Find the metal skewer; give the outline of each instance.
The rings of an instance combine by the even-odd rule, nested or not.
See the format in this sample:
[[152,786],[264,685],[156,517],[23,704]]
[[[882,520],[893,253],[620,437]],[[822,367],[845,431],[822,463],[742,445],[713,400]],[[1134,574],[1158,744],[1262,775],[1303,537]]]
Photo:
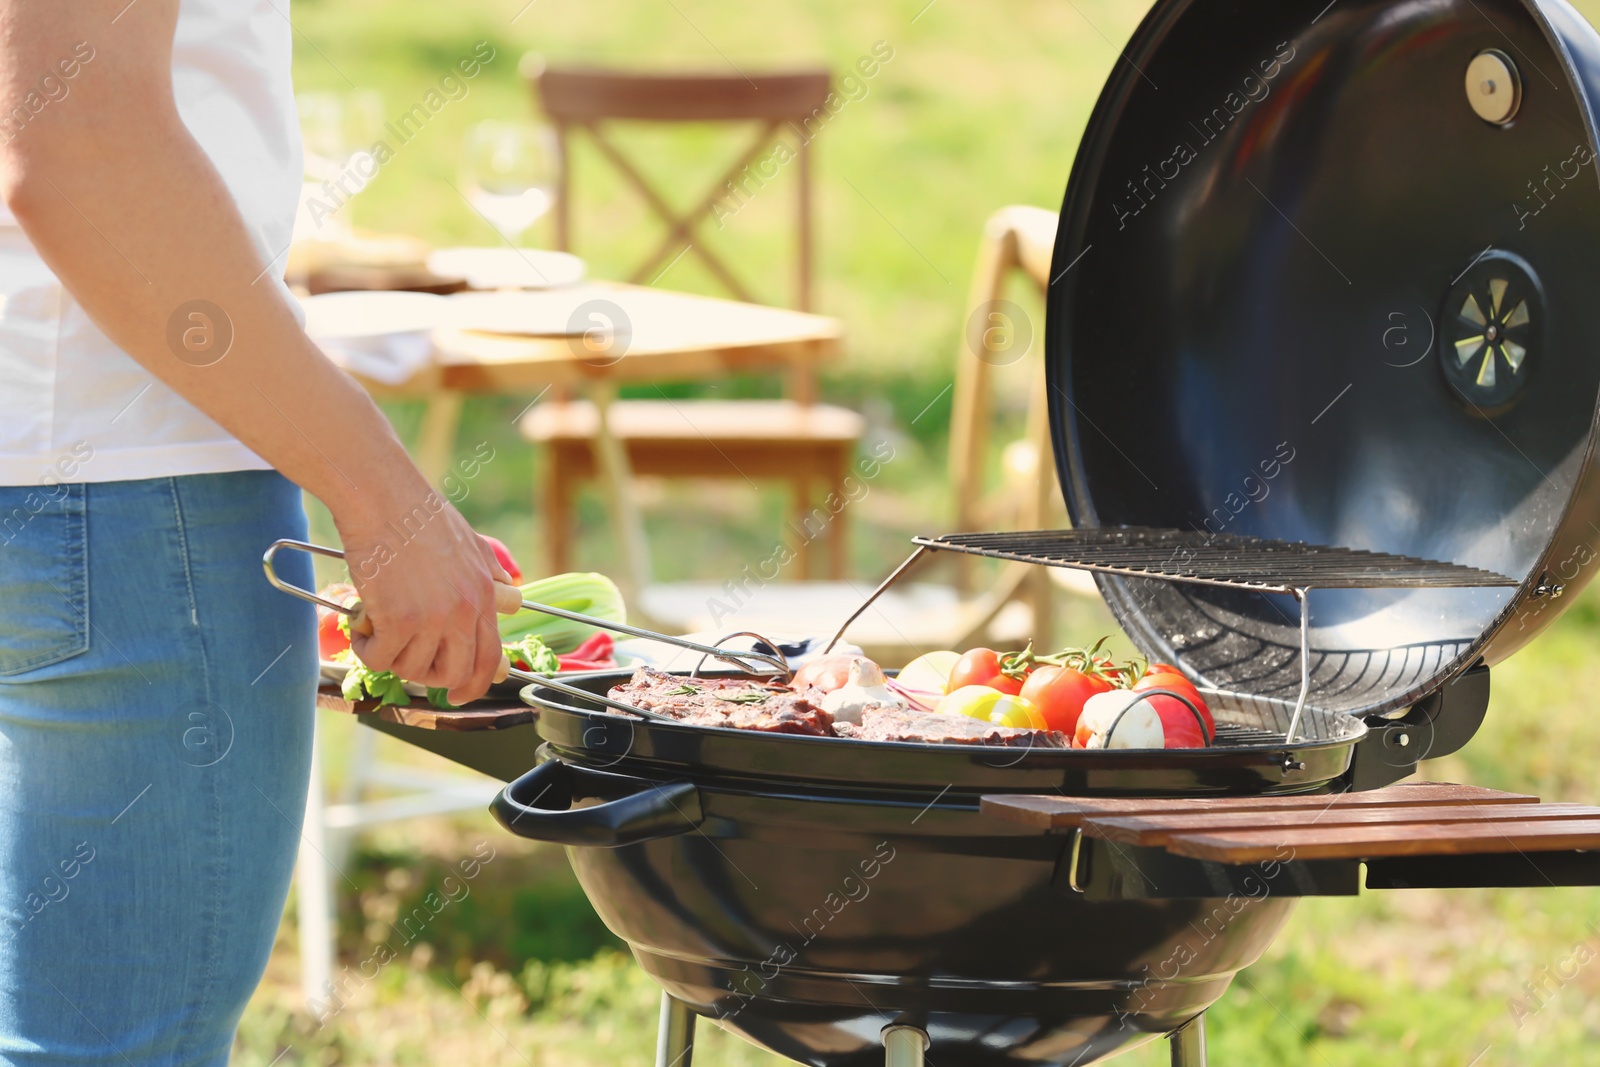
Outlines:
[[[650,640],[701,653],[702,659],[715,658],[748,674],[760,677],[768,673],[751,665],[758,663],[775,669],[783,680],[791,679],[794,674],[780,651],[771,656],[757,651],[737,651],[704,644],[606,619],[522,599],[519,603],[520,609],[538,612],[637,638]],[[343,560],[346,554],[340,550],[292,539],[280,539],[272,544],[263,555],[263,568],[269,584],[281,591],[350,616],[353,626],[364,614],[359,601],[350,605],[340,604],[285,581],[276,573],[274,561],[279,550],[288,548]],[[616,710],[650,719],[682,725],[681,720],[575,687],[546,675],[508,667],[505,676],[536,684]],[[497,598],[497,607],[504,600],[503,613],[512,614],[510,594],[502,593]],[[761,640],[776,651],[777,645],[751,634]]]
[[605,695],[596,694],[556,680],[551,676],[524,671],[513,667],[508,671],[508,676],[549,688],[567,695],[603,705],[609,708],[656,721],[683,725],[682,721],[668,715],[628,704]]

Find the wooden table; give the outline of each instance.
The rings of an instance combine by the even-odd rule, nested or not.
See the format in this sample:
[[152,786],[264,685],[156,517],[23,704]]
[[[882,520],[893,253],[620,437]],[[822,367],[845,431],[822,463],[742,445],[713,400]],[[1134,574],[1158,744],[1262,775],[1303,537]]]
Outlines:
[[[439,485],[450,468],[462,406],[467,394],[535,394],[550,388],[583,390],[603,414],[621,385],[632,382],[713,380],[740,373],[781,372],[789,378],[791,397],[806,404],[814,400],[814,371],[839,355],[843,331],[838,320],[813,314],[620,283],[590,282],[560,292],[578,304],[602,300],[626,316],[629,335],[620,356],[595,356],[578,336],[516,336],[449,329],[434,333],[434,362],[397,387],[358,377],[374,396],[386,399],[421,399],[427,402],[416,451],[418,465],[433,484]],[[625,449],[606,431],[604,417],[594,443],[601,483],[623,536],[622,583],[638,589],[648,582],[649,567]]]
[[[797,311],[619,283],[591,282],[562,291],[576,301],[605,301],[615,305],[629,319],[630,335],[621,356],[596,358],[577,336],[525,337],[442,329],[435,334],[436,365],[389,394],[429,395],[438,390],[461,393],[535,392],[547,386],[572,387],[638,382],[717,379],[731,374],[780,371],[800,380],[839,354],[843,326],[835,319]],[[809,385],[798,380],[796,400],[810,401]]]

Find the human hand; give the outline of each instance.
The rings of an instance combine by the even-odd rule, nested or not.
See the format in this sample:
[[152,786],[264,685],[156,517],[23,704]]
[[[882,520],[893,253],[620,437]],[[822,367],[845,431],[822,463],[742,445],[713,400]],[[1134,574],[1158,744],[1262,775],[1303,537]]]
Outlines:
[[[392,671],[410,682],[447,689],[449,703],[461,705],[485,695],[501,662],[501,641],[495,616],[494,581],[510,583],[510,576],[496,560],[493,551],[448,501],[429,489],[413,508],[380,508],[354,516],[335,514],[350,571],[372,629],[370,635],[352,633],[352,650],[371,669]],[[391,517],[378,519],[387,510]]]

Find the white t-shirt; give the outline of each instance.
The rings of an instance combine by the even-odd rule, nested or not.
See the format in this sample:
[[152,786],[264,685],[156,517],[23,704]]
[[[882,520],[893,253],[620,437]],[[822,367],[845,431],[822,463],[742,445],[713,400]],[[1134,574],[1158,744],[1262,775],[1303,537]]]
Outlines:
[[[270,465],[111,343],[47,268],[9,214],[0,218],[0,486],[109,481],[264,468]],[[276,7],[273,0],[182,0],[175,32],[172,73],[177,106],[184,123],[220,173],[250,229],[263,265],[272,263],[261,283],[282,285],[283,257],[290,239],[303,173],[300,136],[291,80],[292,31],[285,3]],[[73,83],[100,76],[88,41],[66,56],[37,95],[22,102],[32,116],[0,116],[0,136],[26,137],[28,122],[48,122],[50,108],[69,106]],[[106,250],[106,256],[125,254],[138,264],[138,249]]]

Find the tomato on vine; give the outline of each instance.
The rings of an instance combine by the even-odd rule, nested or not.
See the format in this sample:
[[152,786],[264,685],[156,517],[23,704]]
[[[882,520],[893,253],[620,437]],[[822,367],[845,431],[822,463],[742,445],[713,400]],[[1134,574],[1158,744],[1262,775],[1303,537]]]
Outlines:
[[967,686],[985,686],[1009,695],[1019,695],[1031,669],[1032,659],[1031,651],[1003,654],[981,647],[970,650],[961,656],[950,674],[947,690],[952,693]]
[[1035,670],[1023,685],[1020,695],[1034,705],[1044,719],[1048,728],[1071,736],[1075,730],[1086,700],[1098,693],[1109,691],[1113,688],[1112,682],[1100,674],[1080,670],[1065,666],[1047,665]]

